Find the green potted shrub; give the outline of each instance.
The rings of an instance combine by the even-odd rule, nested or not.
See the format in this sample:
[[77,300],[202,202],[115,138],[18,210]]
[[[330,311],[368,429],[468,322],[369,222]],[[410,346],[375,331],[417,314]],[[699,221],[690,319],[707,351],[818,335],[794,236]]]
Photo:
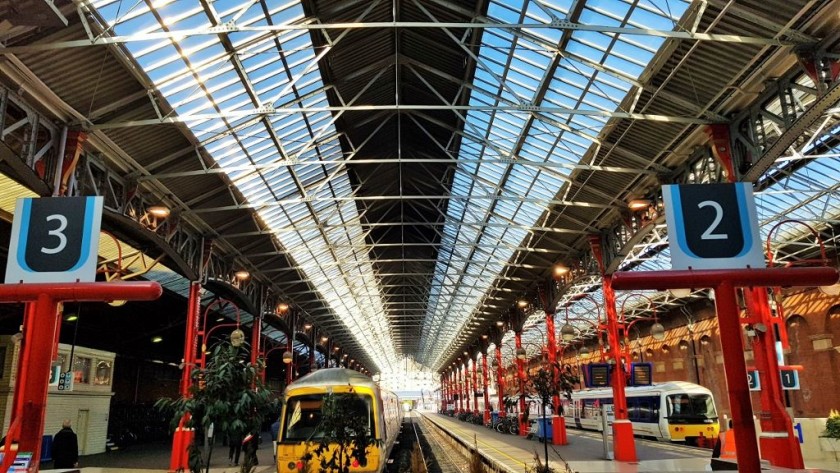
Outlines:
[[836,452],[840,451],[840,412],[832,409],[830,412],[825,424],[826,428],[821,434],[820,439],[821,448],[825,451],[829,451]]

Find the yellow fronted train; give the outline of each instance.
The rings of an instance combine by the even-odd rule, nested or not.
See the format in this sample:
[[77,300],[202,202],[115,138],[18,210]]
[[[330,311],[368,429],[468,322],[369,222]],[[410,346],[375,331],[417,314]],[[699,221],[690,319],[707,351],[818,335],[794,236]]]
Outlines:
[[367,447],[363,461],[353,458],[351,472],[383,472],[401,426],[403,413],[396,394],[381,388],[369,377],[353,370],[338,368],[319,369],[295,381],[286,388],[280,422],[276,455],[278,473],[304,473],[303,470],[319,471],[318,459],[312,459],[307,463],[302,460],[325,435],[321,428],[323,398],[329,394],[354,394],[363,400],[355,414],[368,423],[368,433],[375,443]]
[[[712,393],[704,387],[691,383],[679,381],[673,381],[665,383],[626,388],[628,416],[636,436],[689,444],[713,444],[719,433],[719,422]],[[613,393],[611,388],[582,390],[573,392],[571,401],[564,400],[564,414],[567,426],[602,431],[601,405],[613,405]],[[704,441],[697,441],[704,436]]]

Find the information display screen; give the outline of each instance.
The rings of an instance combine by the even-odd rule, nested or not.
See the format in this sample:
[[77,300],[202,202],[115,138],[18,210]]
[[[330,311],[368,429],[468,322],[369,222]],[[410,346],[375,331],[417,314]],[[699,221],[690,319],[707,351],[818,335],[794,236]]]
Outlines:
[[611,385],[611,375],[610,377],[611,365],[604,363],[592,363],[587,366],[588,372],[588,387],[606,387]]
[[652,363],[646,362],[635,362],[631,364],[631,368],[630,385],[635,386],[647,386],[652,384]]

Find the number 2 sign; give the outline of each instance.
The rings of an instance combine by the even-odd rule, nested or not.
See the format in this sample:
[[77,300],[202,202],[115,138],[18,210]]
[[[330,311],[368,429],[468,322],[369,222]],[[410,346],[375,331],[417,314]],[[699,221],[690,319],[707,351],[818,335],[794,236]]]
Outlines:
[[662,187],[670,244],[672,269],[729,269],[750,267],[764,268],[765,264],[752,190],[750,183],[729,184],[667,185]]
[[21,283],[93,282],[95,277],[103,201],[102,197],[23,198],[17,199],[5,279],[6,284]]

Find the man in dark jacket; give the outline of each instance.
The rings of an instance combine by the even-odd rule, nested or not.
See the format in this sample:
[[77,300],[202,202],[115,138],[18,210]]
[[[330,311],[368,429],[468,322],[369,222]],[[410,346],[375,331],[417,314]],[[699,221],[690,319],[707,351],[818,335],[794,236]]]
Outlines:
[[78,467],[78,445],[77,436],[71,428],[71,421],[68,419],[64,419],[61,430],[54,435],[52,447],[53,468],[57,469],[64,468],[74,468]]

